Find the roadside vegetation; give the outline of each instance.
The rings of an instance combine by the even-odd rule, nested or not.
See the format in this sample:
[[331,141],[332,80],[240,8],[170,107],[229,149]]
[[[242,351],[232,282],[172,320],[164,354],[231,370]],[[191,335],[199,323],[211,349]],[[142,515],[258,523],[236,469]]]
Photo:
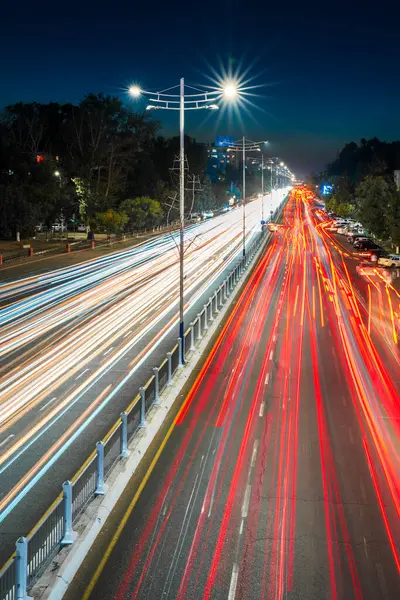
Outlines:
[[400,167],[400,142],[381,142],[376,138],[368,140],[362,139],[359,144],[352,142],[347,144],[339,153],[335,161],[328,165],[324,172],[310,177],[310,183],[316,185],[329,184],[333,186],[331,195],[325,198],[327,208],[331,210],[338,216],[347,217],[352,216],[357,220],[378,239],[384,241],[393,248],[398,248],[400,244],[400,192],[396,184],[396,169]]

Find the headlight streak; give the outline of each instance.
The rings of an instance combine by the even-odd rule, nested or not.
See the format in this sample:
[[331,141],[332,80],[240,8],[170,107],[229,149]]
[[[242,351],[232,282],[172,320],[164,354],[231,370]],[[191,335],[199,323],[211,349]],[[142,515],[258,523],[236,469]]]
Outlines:
[[[54,393],[60,384],[65,383],[94,360],[99,364],[94,373],[87,373],[80,386],[71,394],[62,394],[46,412],[36,416],[37,422],[1,454],[1,474],[57,422],[71,408],[120,360],[130,352],[138,341],[177,304],[176,287],[177,257],[174,243],[169,239],[160,243],[150,242],[148,251],[142,246],[142,252],[157,251],[152,261],[132,258],[138,251],[120,253],[110,261],[101,258],[101,268],[95,260],[75,268],[81,285],[74,284],[70,290],[71,298],[66,295],[65,280],[71,277],[73,269],[53,273],[54,280],[62,288],[57,295],[53,287],[40,293],[40,299],[47,293],[46,306],[43,310],[39,301],[31,296],[27,301],[16,301],[20,308],[11,313],[12,305],[5,308],[7,318],[13,317],[9,332],[2,331],[0,338],[0,350],[5,357],[15,352],[15,348],[47,334],[55,335],[57,328],[62,332],[61,338],[36,357],[25,351],[26,366],[18,365],[18,358],[14,359],[13,370],[2,379],[1,388],[0,422],[4,431]],[[212,283],[230,260],[240,252],[241,213],[232,210],[227,220],[225,215],[190,229],[202,234],[197,245],[193,245],[187,255],[187,295],[186,310]],[[40,469],[31,468],[31,479],[24,488],[12,490],[0,503],[0,522],[4,519],[18,502],[37,482],[120,389],[174,326],[176,318],[172,318],[158,334],[154,344],[150,344],[131,362],[125,375],[99,405],[85,413],[86,419],[57,452],[49,451],[50,460]],[[248,204],[248,232],[249,240],[258,227],[260,210],[259,202]],[[29,292],[50,282],[50,275],[26,279]],[[94,269],[100,271],[96,275],[99,283],[96,288],[87,288],[82,291],[82,283]],[[14,294],[9,283],[0,287],[4,300],[9,293]],[[102,355],[110,346],[115,348],[106,358]],[[132,293],[140,293],[136,301],[132,303]],[[19,293],[23,288],[23,282],[18,282]],[[118,297],[118,312],[113,306]],[[81,322],[79,329],[75,328],[74,322]],[[96,315],[92,312],[99,310],[100,304],[102,312]],[[8,333],[13,333],[12,339],[7,341]],[[129,287],[130,279],[135,279],[133,286]],[[149,261],[153,269],[148,271]]]
[[[332,434],[331,410],[340,415],[340,406],[330,407],[339,400],[329,389],[331,372],[347,399],[347,416],[352,414],[362,457],[360,467],[366,480],[371,476],[366,503],[382,521],[382,538],[400,574],[399,546],[400,492],[399,442],[400,432],[398,382],[392,381],[387,366],[398,367],[392,328],[397,313],[396,293],[380,281],[366,278],[372,299],[363,301],[344,254],[333,248],[320,226],[313,220],[309,202],[291,199],[285,212],[285,222],[294,224],[277,232],[262,260],[249,279],[215,353],[212,364],[192,394],[177,425],[183,425],[180,441],[142,529],[129,547],[127,562],[112,596],[117,600],[143,598],[163,552],[164,556],[172,535],[174,510],[183,504],[185,486],[192,485],[191,475],[196,474],[196,501],[188,504],[184,538],[170,555],[170,569],[165,577],[164,590],[169,593],[173,576],[180,576],[174,559],[186,543],[187,559],[181,570],[177,600],[184,600],[189,590],[193,597],[212,598],[234,562],[237,568],[237,598],[254,594],[254,567],[258,558],[260,599],[281,598],[297,589],[300,562],[296,553],[299,531],[304,537],[304,515],[297,515],[307,481],[301,487],[297,472],[308,446],[301,420],[315,418],[318,461],[316,471],[309,475],[321,485],[320,495],[321,531],[310,530],[312,536],[324,538],[324,597],[340,600],[346,596],[361,600],[364,592],[359,579],[359,541],[351,523],[352,498],[342,481],[343,459],[351,461],[351,456],[341,454],[334,444],[340,439]],[[135,319],[146,317],[147,304],[139,305],[134,318],[126,298],[120,297],[121,314],[116,309],[114,330],[111,315],[104,316],[106,342],[97,331],[103,315],[97,315],[83,326],[86,337],[93,336],[99,373],[123,347],[122,334],[134,338],[139,331],[129,332]],[[123,385],[123,379],[102,397],[94,399],[95,409],[88,406],[76,426],[64,432],[60,447],[49,448],[45,458],[52,464]],[[188,256],[188,284],[197,294],[196,275],[204,282],[223,268],[226,252],[225,247],[210,269],[196,262],[196,250]],[[165,304],[176,302],[168,284],[175,266],[163,272],[163,298],[151,304],[157,316]],[[10,507],[45,472],[46,464],[36,474],[34,468],[10,503]],[[256,377],[254,397],[249,398],[248,388],[251,377]],[[118,346],[105,360],[100,354],[112,345]],[[232,372],[222,377],[225,362],[233,364]],[[207,453],[199,449],[202,438],[209,441]],[[211,251],[217,242],[210,237],[204,247]],[[268,315],[270,335],[261,338]],[[145,291],[157,283],[143,278]],[[382,320],[390,325],[390,337],[382,329]],[[261,420],[260,405],[266,403],[266,413]],[[376,319],[371,314],[371,306],[380,311]],[[388,356],[383,360],[377,339]],[[242,436],[238,416],[244,414]],[[243,511],[243,496],[251,510]],[[255,352],[262,341],[264,354]],[[254,315],[245,328],[247,313]],[[107,294],[104,290],[104,306],[107,311]],[[83,306],[87,291],[79,298]],[[68,338],[56,345],[68,344]],[[268,491],[268,500],[260,498]],[[158,582],[164,576],[157,571]]]

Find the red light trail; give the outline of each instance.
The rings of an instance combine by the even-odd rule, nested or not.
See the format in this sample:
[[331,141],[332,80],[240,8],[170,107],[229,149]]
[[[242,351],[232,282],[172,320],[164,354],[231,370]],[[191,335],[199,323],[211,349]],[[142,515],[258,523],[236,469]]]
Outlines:
[[308,191],[294,189],[285,209],[282,227],[277,228],[267,251],[254,269],[193,388],[160,460],[89,598],[141,599],[153,597],[180,599],[245,599],[280,600],[289,597],[332,600],[398,598],[400,575],[400,430],[397,288],[380,278],[362,279],[353,268],[353,257],[327,230]]

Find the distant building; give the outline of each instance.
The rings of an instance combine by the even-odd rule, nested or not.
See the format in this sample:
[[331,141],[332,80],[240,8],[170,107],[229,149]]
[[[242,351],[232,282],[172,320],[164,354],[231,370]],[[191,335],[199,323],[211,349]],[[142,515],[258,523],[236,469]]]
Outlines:
[[209,144],[207,147],[207,155],[208,159],[207,172],[212,182],[216,182],[219,171],[225,171],[226,167],[229,165],[235,168],[239,168],[239,154],[229,146],[233,146],[235,142],[234,138],[226,136],[218,136],[213,144]]

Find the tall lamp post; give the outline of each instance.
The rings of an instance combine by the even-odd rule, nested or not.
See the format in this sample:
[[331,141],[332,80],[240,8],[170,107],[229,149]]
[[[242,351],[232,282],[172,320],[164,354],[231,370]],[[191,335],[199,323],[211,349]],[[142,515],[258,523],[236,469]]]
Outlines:
[[[181,353],[180,358],[181,363],[185,364],[184,327],[184,227],[185,223],[184,208],[184,196],[185,188],[184,177],[185,165],[184,142],[184,114],[186,110],[196,110],[203,109],[216,110],[220,107],[215,103],[223,98],[229,101],[234,99],[238,93],[237,85],[233,82],[226,83],[219,89],[201,90],[187,86],[196,93],[185,94],[185,87],[184,78],[180,78],[180,84],[159,92],[152,92],[143,90],[138,86],[132,86],[128,91],[133,97],[138,98],[143,94],[149,97],[149,103],[145,110],[178,110],[180,119],[180,174],[179,178],[180,186],[180,196],[179,211],[180,215],[179,258],[179,337],[181,341],[180,348]],[[179,94],[170,92],[179,87]]]
[[257,151],[261,151],[261,146],[267,143],[267,141],[262,141],[256,142],[246,139],[244,135],[241,140],[239,140],[232,145],[229,145],[229,149],[231,149],[237,152],[242,152],[243,167],[242,168],[242,212],[243,234],[243,248],[242,253],[244,258],[246,255],[246,244],[245,240],[246,234],[246,165],[246,152]]

